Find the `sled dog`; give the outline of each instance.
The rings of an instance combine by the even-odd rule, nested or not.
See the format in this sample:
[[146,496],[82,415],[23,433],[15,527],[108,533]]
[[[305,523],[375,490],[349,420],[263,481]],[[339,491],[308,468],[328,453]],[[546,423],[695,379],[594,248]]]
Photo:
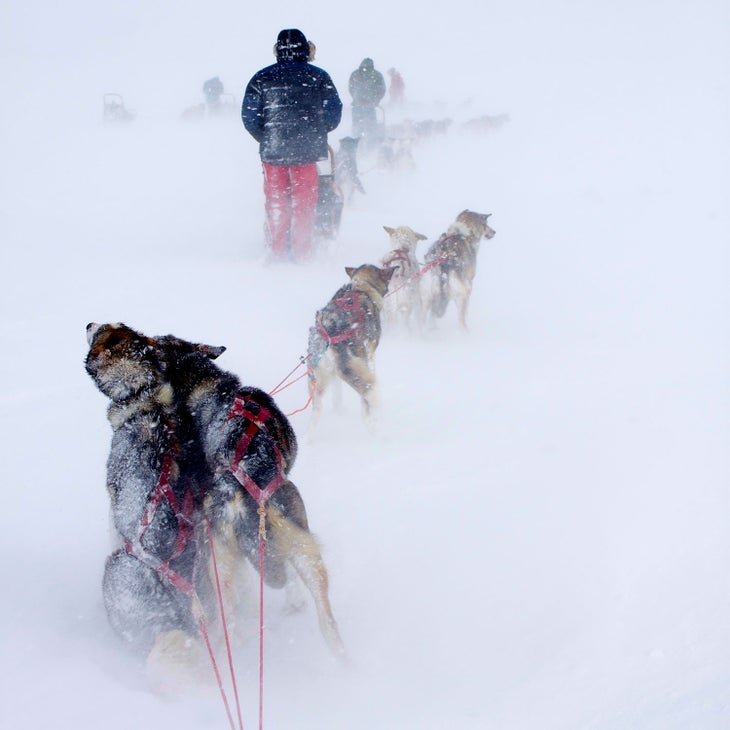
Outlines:
[[[289,565],[299,574],[314,596],[322,631],[331,649],[341,655],[343,647],[329,604],[326,570],[316,543],[308,528],[306,514],[297,488],[285,477],[296,456],[296,439],[288,421],[265,392],[241,386],[237,378],[212,364],[225,348],[193,344],[172,336],[149,338],[122,324],[89,324],[86,331],[90,346],[85,368],[101,391],[112,400],[108,415],[114,432],[107,479],[119,548],[107,560],[103,584],[104,599],[111,626],[129,642],[148,651],[148,672],[163,680],[172,664],[176,669],[186,656],[192,669],[199,666],[203,652],[198,630],[201,616],[214,619],[219,615],[210,547],[214,546],[226,613],[232,622],[239,607],[241,576],[250,559],[258,569],[259,527],[266,528],[264,560],[266,583],[280,588],[287,582]],[[207,538],[208,524],[213,537],[212,544]],[[252,494],[261,498],[262,512]]]
[[384,297],[394,270],[366,264],[356,268],[350,267],[344,268],[351,281],[339,289],[325,307],[316,312],[314,327],[310,328],[308,345],[309,383],[313,409],[312,428],[318,422],[322,407],[322,398],[328,386],[333,380],[340,379],[349,385],[360,395],[365,422],[372,427],[376,402],[376,379],[373,359],[381,337],[381,321],[380,316]]
[[357,160],[357,151],[360,138],[350,137],[345,137],[340,140],[339,149],[336,156],[335,179],[343,195],[344,201],[350,203],[355,193],[365,194],[365,190],[359,176]]
[[198,631],[199,610],[215,616],[207,570],[207,550],[200,524],[202,505],[199,468],[200,458],[189,423],[182,421],[175,409],[172,387],[162,377],[162,365],[155,341],[122,324],[91,324],[87,326],[88,351],[84,367],[100,391],[109,398],[108,416],[113,434],[107,464],[107,483],[116,548],[106,560],[102,585],[104,603],[111,627],[133,646],[148,656],[148,670],[152,674],[183,663],[196,672],[204,653]]
[[419,241],[427,240],[425,236],[406,226],[395,228],[384,226],[384,230],[388,233],[393,249],[381,259],[381,265],[386,268],[393,268],[393,272],[383,306],[383,320],[390,325],[400,323],[410,328],[412,317],[421,320],[421,301],[419,277],[420,266],[416,256],[416,248]]
[[484,115],[467,120],[460,125],[461,130],[472,133],[482,133],[494,131],[500,128],[510,120],[509,114],[501,114],[499,115]]
[[247,559],[258,571],[261,529],[265,534],[264,580],[271,588],[287,587],[290,607],[298,608],[299,598],[293,594],[297,574],[312,595],[324,639],[334,654],[343,656],[344,648],[329,600],[328,575],[318,544],[310,531],[304,503],[298,489],[288,476],[297,454],[297,440],[289,421],[268,394],[256,388],[242,385],[238,377],[212,363],[209,346],[192,343],[168,334],[156,340],[175,399],[176,408],[189,416],[204,459],[207,478],[203,503],[204,512],[211,525],[218,562],[224,566],[223,585],[229,588],[234,585],[241,561]]
[[457,307],[459,320],[463,329],[467,328],[466,317],[476,269],[477,255],[481,239],[491,239],[496,233],[487,223],[490,214],[482,214],[464,210],[457,217],[455,221],[439,239],[430,246],[425,257],[422,291],[425,316],[431,321],[444,315],[450,301],[454,301]]

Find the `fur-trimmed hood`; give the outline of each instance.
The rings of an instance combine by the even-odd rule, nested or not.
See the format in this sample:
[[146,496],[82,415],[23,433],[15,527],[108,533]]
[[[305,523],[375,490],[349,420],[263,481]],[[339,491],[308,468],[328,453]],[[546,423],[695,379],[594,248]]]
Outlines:
[[277,60],[278,62],[289,61],[296,61],[305,62],[309,60],[310,51],[309,44],[303,32],[297,29],[285,29],[279,33],[275,47]]

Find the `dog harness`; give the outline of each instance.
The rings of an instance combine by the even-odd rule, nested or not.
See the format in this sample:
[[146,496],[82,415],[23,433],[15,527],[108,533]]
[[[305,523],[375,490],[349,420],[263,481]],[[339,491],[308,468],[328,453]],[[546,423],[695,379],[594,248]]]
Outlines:
[[[180,503],[170,484],[170,478],[173,462],[173,455],[169,451],[164,457],[158,482],[151,494],[141,520],[135,541],[126,540],[124,546],[126,551],[154,570],[162,577],[183,593],[191,597],[196,593],[191,583],[170,567],[170,563],[184,552],[193,531],[194,524],[195,500],[192,490],[189,485]],[[171,555],[163,561],[142,547],[142,540],[158,509],[163,500],[167,500],[174,511],[178,527],[175,545]]]
[[[281,453],[274,439],[269,436],[274,451],[276,462],[276,473],[273,479],[261,490],[247,472],[244,466],[244,457],[256,433],[261,432],[268,436],[266,426],[266,422],[272,417],[268,410],[254,401],[249,401],[237,394],[227,417],[227,422],[238,416],[247,420],[248,424],[237,445],[229,467],[230,471],[261,507],[285,481],[283,473]],[[252,411],[251,406],[256,407],[256,412]]]
[[336,344],[355,336],[357,329],[362,326],[364,319],[364,315],[361,300],[362,296],[367,296],[364,292],[357,290],[353,290],[346,296],[334,298],[333,302],[338,308],[347,313],[349,321],[349,325],[344,331],[333,334],[327,331],[321,322],[320,318],[317,319],[317,329],[320,334],[328,345]]
[[441,247],[444,252],[442,255],[428,262],[423,268],[421,274],[429,269],[439,265],[445,262],[456,255],[457,251],[457,243],[465,238],[460,234],[455,234],[443,234],[434,245]]
[[[432,269],[447,261],[450,257],[454,255],[454,248],[452,245],[449,250],[444,254],[425,263],[415,274],[411,275],[408,279],[395,289],[388,292],[385,296],[389,296],[412,283]],[[399,265],[403,262],[402,267],[403,271],[407,271],[408,265],[411,261],[407,254],[407,249],[396,249],[389,258],[383,260],[383,265],[387,267],[391,267],[395,265]],[[444,244],[458,237],[455,235],[444,235],[439,239],[435,245]]]
[[410,263],[411,263],[411,259],[406,248],[400,248],[392,251],[390,256],[383,259],[382,263],[384,267],[388,268],[400,265],[403,271],[407,271]]

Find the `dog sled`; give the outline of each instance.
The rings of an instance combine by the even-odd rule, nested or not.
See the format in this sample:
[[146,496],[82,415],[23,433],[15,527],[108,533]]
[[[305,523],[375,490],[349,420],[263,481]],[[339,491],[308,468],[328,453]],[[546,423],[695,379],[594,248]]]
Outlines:
[[119,94],[113,93],[105,93],[103,100],[104,104],[103,111],[103,118],[106,123],[129,122],[135,118],[135,113],[125,108],[123,97]]
[[332,240],[338,236],[344,200],[342,193],[337,183],[335,175],[335,157],[333,148],[328,145],[329,159],[329,168],[324,172],[318,167],[318,195],[315,219],[315,234],[318,239]]
[[382,142],[386,136],[386,118],[385,109],[379,105],[376,108],[376,120],[375,127],[373,131],[373,138],[376,143]]
[[231,93],[223,93],[221,96],[220,112],[225,115],[232,115],[238,113],[239,107],[236,96]]

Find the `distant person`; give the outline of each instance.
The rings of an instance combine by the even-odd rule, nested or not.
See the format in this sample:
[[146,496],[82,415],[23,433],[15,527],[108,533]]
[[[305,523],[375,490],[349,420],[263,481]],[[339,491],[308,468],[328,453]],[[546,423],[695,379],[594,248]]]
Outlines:
[[224,87],[219,77],[216,76],[204,82],[203,91],[208,109],[211,114],[217,114],[221,109],[221,101],[224,91]]
[[349,91],[352,98],[352,123],[353,137],[363,137],[370,141],[377,138],[377,122],[376,109],[385,95],[386,87],[383,75],[375,69],[373,59],[365,58],[351,75],[349,81]]
[[318,178],[317,161],[328,158],[327,134],[336,128],[341,120],[342,102],[331,78],[324,70],[308,63],[311,51],[309,42],[299,29],[284,29],[279,34],[275,45],[277,62],[260,70],[250,80],[246,88],[242,106],[242,120],[246,129],[258,143],[263,168],[267,235],[274,259],[305,260],[311,256],[313,233],[318,193]]
[[390,78],[389,93],[389,99],[390,103],[394,108],[402,105],[405,99],[405,85],[401,74],[394,68],[389,68],[388,73]]

